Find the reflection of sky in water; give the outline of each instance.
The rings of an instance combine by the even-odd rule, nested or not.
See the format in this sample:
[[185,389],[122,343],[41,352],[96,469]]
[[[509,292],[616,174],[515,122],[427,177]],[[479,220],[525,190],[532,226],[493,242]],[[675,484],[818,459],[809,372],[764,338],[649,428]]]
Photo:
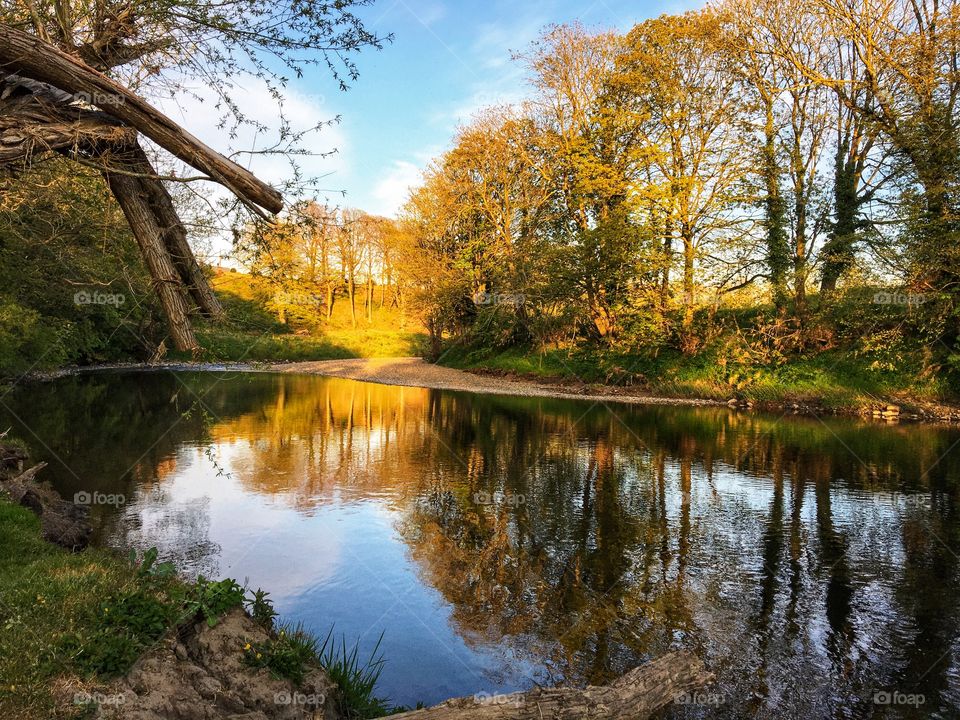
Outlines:
[[[580,402],[477,396],[300,376],[153,374],[69,378],[10,398],[29,425],[36,459],[49,461],[48,477],[67,497],[80,490],[123,494],[134,501],[123,508],[94,507],[99,536],[117,545],[158,546],[162,554],[191,572],[236,579],[269,591],[282,615],[325,636],[331,627],[368,655],[382,631],[386,666],[379,690],[406,704],[518,688],[564,679],[604,683],[644,660],[678,646],[695,650],[719,677],[714,690],[728,699],[721,708],[673,707],[668,718],[960,717],[957,646],[960,624],[960,449],[957,429],[873,426],[844,419],[781,419],[709,409],[606,407]],[[924,708],[876,708],[870,700],[875,689],[926,693]],[[206,426],[196,412],[183,416],[199,396],[215,421]]]
[[[235,578],[241,583],[267,590],[282,620],[294,618],[323,638],[333,626],[335,638],[345,637],[349,648],[357,639],[367,658],[383,632],[379,651],[387,661],[377,690],[399,704],[436,703],[460,693],[464,687],[476,687],[478,692],[504,692],[527,688],[538,671],[509,648],[480,644],[469,647],[451,624],[451,608],[438,591],[421,579],[418,570],[396,530],[397,513],[378,500],[333,500],[306,511],[294,509],[289,496],[249,492],[239,481],[247,463],[249,446],[244,440],[217,445],[214,464],[202,448],[184,447],[177,453],[175,470],[165,479],[162,490],[142,490],[126,510],[114,542],[123,546],[158,547],[163,557],[176,557],[186,571]],[[203,522],[182,522],[199,511],[207,516]],[[188,528],[201,533],[191,537]]]

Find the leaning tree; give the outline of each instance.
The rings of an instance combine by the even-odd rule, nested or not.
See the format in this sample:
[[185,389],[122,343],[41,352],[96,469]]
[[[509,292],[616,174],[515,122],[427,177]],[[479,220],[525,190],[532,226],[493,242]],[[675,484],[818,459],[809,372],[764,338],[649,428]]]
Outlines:
[[[166,317],[175,348],[195,351],[198,347],[189,318],[196,312],[216,319],[224,314],[190,247],[186,231],[169,192],[143,145],[143,137],[200,173],[200,177],[224,185],[250,212],[265,218],[283,209],[282,194],[230,159],[207,146],[143,99],[160,93],[176,96],[203,82],[216,96],[220,122],[227,134],[250,122],[233,92],[253,82],[262,83],[276,100],[279,116],[287,73],[301,76],[308,65],[325,65],[343,90],[358,74],[351,54],[366,47],[379,48],[384,39],[368,30],[353,10],[374,0],[166,0],[14,0],[0,8],[0,170],[13,173],[45,154],[58,153],[100,170],[132,229]],[[281,132],[282,151],[296,155],[301,134]]]

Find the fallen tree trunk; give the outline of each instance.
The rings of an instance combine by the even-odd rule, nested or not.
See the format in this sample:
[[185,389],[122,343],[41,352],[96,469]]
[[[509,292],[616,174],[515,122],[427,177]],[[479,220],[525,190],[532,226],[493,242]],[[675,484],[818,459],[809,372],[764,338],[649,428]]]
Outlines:
[[[33,155],[46,151],[56,151],[75,158],[106,159],[105,168],[133,175],[141,186],[140,194],[144,196],[160,232],[160,236],[180,278],[202,313],[212,318],[222,318],[223,309],[209,285],[188,243],[186,231],[177,213],[170,196],[138,142],[136,130],[99,111],[87,110],[70,104],[71,96],[46,84],[13,76],[0,80],[0,165],[12,165],[19,161],[28,162]],[[165,279],[153,277],[157,283]]]
[[697,657],[685,651],[671,653],[632,670],[607,686],[589,686],[583,689],[556,688],[501,695],[480,694],[475,696],[450,700],[434,707],[388,716],[393,720],[579,720],[592,718],[610,720],[638,720],[648,717],[657,710],[712,681],[713,675],[706,671]]
[[0,69],[46,83],[76,95],[82,94],[102,111],[137,129],[159,145],[188,164],[226,187],[262,215],[258,206],[276,214],[284,207],[280,193],[237,164],[210,148],[136,95],[53,45],[33,35],[4,25],[0,34]]
[[140,145],[135,143],[130,150],[131,169],[141,174],[140,183],[160,229],[162,240],[183,282],[202,313],[210,318],[221,319],[224,315],[223,307],[213,292],[188,242],[186,230],[176,211],[172,199]]

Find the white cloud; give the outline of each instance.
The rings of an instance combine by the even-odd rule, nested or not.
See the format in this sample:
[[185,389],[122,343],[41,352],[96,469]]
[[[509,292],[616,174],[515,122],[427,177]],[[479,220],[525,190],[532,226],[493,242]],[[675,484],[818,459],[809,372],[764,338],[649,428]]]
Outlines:
[[[291,177],[289,161],[283,155],[261,155],[248,153],[269,149],[280,140],[280,122],[281,106],[263,85],[258,83],[251,87],[236,87],[230,91],[234,101],[248,119],[269,128],[264,132],[245,124],[236,129],[236,137],[229,137],[228,128],[218,128],[223,111],[215,107],[217,98],[209,88],[195,89],[194,95],[183,94],[174,99],[157,97],[154,101],[160,109],[209,146],[226,155],[239,151],[234,159],[266,182],[277,185]],[[319,176],[344,172],[348,164],[346,135],[338,125],[331,125],[305,137],[303,142],[314,155],[298,156],[296,161],[306,176]],[[287,92],[282,102],[282,111],[293,132],[303,131],[335,116],[323,96]]]
[[374,205],[366,209],[371,213],[389,217],[394,216],[407,199],[411,188],[416,186],[420,183],[422,175],[421,167],[411,162],[402,160],[395,160],[390,168],[375,185],[371,192],[371,196],[374,201]]

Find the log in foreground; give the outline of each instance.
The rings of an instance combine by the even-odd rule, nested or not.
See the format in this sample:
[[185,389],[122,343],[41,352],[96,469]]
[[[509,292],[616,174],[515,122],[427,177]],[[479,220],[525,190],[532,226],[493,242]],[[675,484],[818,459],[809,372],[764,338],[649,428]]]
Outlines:
[[686,651],[676,651],[636,668],[607,686],[591,686],[581,689],[564,688],[536,689],[528,692],[492,696],[485,694],[450,700],[433,707],[390,716],[391,720],[579,720],[586,718],[613,720],[636,720],[644,718],[688,693],[711,682],[713,678],[696,656]]

